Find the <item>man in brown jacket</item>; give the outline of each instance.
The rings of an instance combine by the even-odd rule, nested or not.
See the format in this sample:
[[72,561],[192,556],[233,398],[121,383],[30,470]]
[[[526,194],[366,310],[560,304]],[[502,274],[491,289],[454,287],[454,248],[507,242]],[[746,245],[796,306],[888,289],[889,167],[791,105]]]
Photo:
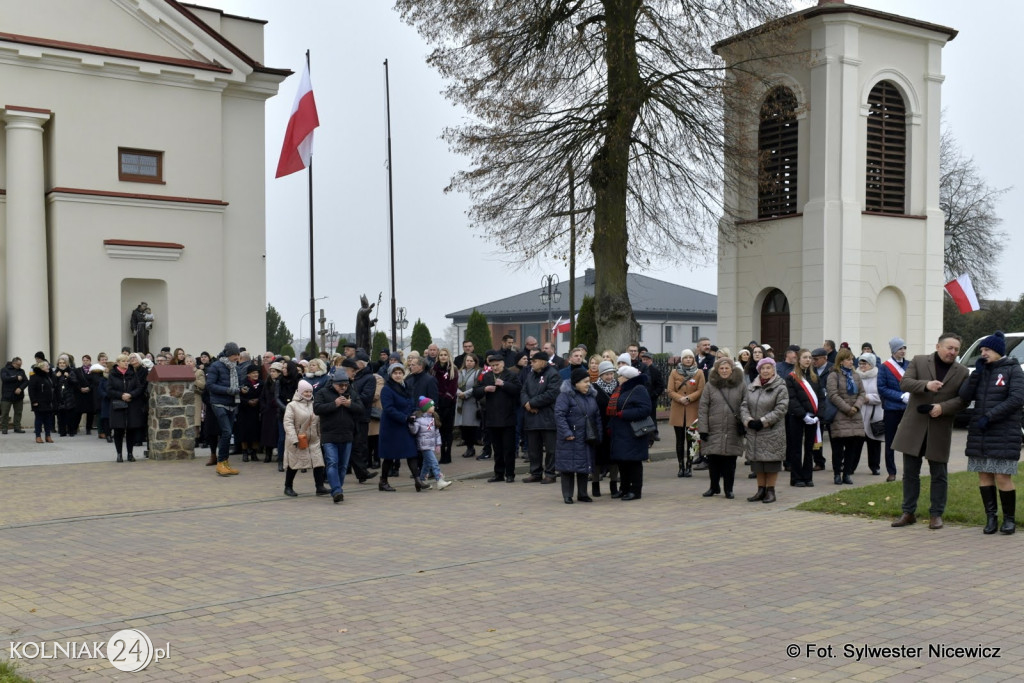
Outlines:
[[931,477],[929,529],[939,529],[943,527],[942,515],[947,501],[947,465],[949,457],[954,416],[964,405],[958,394],[960,386],[968,377],[968,370],[956,361],[961,345],[961,338],[955,334],[945,333],[940,336],[934,354],[914,356],[900,383],[900,389],[910,393],[909,403],[892,443],[893,449],[903,453],[903,492],[902,515],[892,523],[892,527],[902,527],[916,522],[916,511],[920,489],[920,474],[923,458],[927,458]]

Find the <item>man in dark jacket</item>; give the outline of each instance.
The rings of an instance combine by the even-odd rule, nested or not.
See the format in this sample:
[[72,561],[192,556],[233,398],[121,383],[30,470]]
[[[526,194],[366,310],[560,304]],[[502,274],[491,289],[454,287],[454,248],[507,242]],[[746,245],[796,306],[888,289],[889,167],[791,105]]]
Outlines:
[[526,436],[530,463],[530,475],[523,479],[523,483],[553,483],[555,479],[555,463],[556,430],[554,407],[559,395],[562,381],[558,371],[550,364],[548,354],[542,351],[534,354],[531,360],[531,369],[525,373],[519,402],[523,405],[523,430]]
[[[827,361],[828,351],[822,347],[812,350],[812,366],[818,377],[818,385],[824,388],[829,374],[833,367]],[[818,413],[821,419],[821,426],[823,433],[828,431],[832,419],[836,410],[826,396]],[[827,465],[822,449],[815,449],[813,453],[814,462],[813,471],[823,471]]]
[[369,358],[365,351],[360,350],[356,352],[355,361],[357,368],[353,376],[353,392],[358,398],[364,409],[358,418],[356,426],[357,431],[353,442],[351,462],[352,470],[361,484],[377,476],[378,472],[369,469],[368,454],[368,433],[371,419],[370,412],[376,388],[376,378],[369,366]]
[[653,362],[653,357],[647,350],[640,353],[641,363],[641,372],[647,375],[649,379],[649,383],[647,386],[651,401],[651,416],[655,423],[656,427],[653,438],[654,441],[659,441],[660,437],[657,428],[658,423],[657,419],[658,401],[665,390],[666,386],[661,371]]
[[494,459],[494,476],[487,482],[513,482],[515,478],[515,442],[516,409],[519,404],[521,385],[514,371],[505,368],[504,355],[499,351],[488,355],[487,361],[490,366],[490,371],[485,373],[474,389],[474,396],[478,401],[486,398],[486,428],[489,433]]
[[701,337],[697,343],[695,357],[697,367],[705,374],[705,380],[707,380],[711,369],[717,359],[711,349],[712,344],[709,338],[705,337]]
[[431,373],[426,371],[426,363],[423,358],[412,357],[408,361],[408,365],[409,371],[405,379],[405,385],[408,389],[411,395],[416,397],[425,396],[429,398],[437,404],[439,397],[439,390],[437,382]]
[[[28,384],[28,376],[22,368],[22,358],[14,357],[0,372],[0,382],[3,386],[0,390],[0,428],[3,434],[7,434],[10,425],[15,433],[24,433],[22,426],[23,403]],[[13,423],[8,419],[13,408]]]
[[[320,416],[321,441],[330,493],[335,503],[340,503],[343,499],[343,485],[357,431],[357,425],[364,412],[363,404],[358,396],[350,392],[351,381],[346,372],[336,372],[330,383],[324,385],[314,394],[313,407],[314,413]],[[323,495],[318,489],[317,495]]]
[[909,363],[905,358],[907,348],[903,339],[894,336],[889,342],[892,355],[890,359],[880,365],[877,377],[877,388],[882,401],[885,429],[885,460],[888,477],[886,481],[895,481],[897,471],[892,443],[899,425],[904,415],[910,395],[902,390],[899,385]]
[[558,370],[561,380],[569,380],[571,376],[571,372],[576,369],[581,367],[587,369],[585,351],[577,346],[570,352],[568,362],[562,368]]
[[240,472],[229,465],[229,452],[232,433],[240,402],[240,387],[244,378],[239,376],[238,360],[240,353],[238,345],[228,341],[219,359],[212,363],[207,373],[207,388],[210,398],[210,404],[219,427],[219,442],[216,471],[219,476],[236,475]]

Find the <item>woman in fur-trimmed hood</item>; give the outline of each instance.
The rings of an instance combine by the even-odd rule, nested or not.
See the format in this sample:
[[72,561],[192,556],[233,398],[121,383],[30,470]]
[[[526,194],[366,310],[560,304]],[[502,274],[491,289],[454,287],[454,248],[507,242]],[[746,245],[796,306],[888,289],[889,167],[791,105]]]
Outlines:
[[702,442],[701,451],[708,456],[709,465],[710,487],[703,495],[707,497],[721,493],[720,479],[723,485],[726,498],[732,499],[737,456],[743,455],[744,445],[743,434],[745,430],[740,421],[740,410],[744,395],[745,383],[744,373],[728,358],[719,358],[709,372],[709,378],[701,396],[698,409],[698,429]]

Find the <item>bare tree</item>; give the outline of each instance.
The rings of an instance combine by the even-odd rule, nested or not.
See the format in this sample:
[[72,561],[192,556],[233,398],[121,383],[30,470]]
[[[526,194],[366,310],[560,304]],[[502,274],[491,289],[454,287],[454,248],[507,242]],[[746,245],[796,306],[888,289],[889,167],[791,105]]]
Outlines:
[[471,222],[512,253],[511,259],[559,258],[568,251],[567,227],[553,217],[567,215],[567,165],[578,169],[586,180],[578,190],[577,201],[586,214],[576,239],[591,246],[596,271],[595,308],[600,347],[623,348],[636,337],[636,325],[626,288],[627,267],[665,258],[702,263],[712,254],[721,208],[722,165],[727,153],[722,121],[724,88],[742,79],[727,79],[721,61],[710,51],[714,42],[782,16],[790,7],[784,0],[399,0],[395,7],[435,48],[428,60],[449,82],[447,98],[467,108],[473,120],[444,132],[453,150],[469,157],[472,169],[457,173],[447,189],[465,191],[472,197]]
[[965,157],[954,136],[948,128],[944,128],[940,140],[940,205],[945,215],[945,232],[951,239],[944,257],[944,269],[948,280],[967,272],[979,297],[994,290],[999,284],[996,267],[1008,234],[998,229],[1003,220],[996,215],[995,205],[999,198],[1012,188],[995,189],[979,173],[972,157]]

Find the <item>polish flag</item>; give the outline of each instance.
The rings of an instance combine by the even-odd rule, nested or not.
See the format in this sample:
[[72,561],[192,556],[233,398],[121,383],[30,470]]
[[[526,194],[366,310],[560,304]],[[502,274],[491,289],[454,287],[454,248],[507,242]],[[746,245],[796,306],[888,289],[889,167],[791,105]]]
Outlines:
[[319,124],[315,101],[310,79],[308,62],[302,73],[300,84],[293,106],[285,135],[280,158],[275,178],[279,178],[307,168],[310,164],[314,130]]
[[571,326],[569,321],[561,322],[561,317],[559,317],[559,321],[555,325],[552,332],[559,333],[569,333]]
[[944,286],[945,290],[949,293],[962,314],[980,310],[981,307],[970,279],[969,275],[965,273]]

